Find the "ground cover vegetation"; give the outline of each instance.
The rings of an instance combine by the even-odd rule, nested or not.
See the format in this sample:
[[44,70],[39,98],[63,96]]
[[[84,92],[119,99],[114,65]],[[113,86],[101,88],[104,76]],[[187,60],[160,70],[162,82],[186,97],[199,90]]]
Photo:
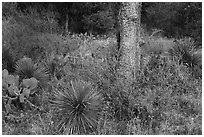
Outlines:
[[202,3],[142,3],[141,19],[142,23],[140,30],[141,64],[140,69],[135,75],[134,79],[127,79],[118,72],[118,59],[119,53],[117,48],[117,44],[113,3],[2,3],[2,20],[2,134],[7,135],[31,134],[42,135],[77,134],[104,135],[152,135],[156,134],[171,135],[202,135],[202,44],[201,40],[202,36],[201,27],[202,21],[201,14],[202,8]]

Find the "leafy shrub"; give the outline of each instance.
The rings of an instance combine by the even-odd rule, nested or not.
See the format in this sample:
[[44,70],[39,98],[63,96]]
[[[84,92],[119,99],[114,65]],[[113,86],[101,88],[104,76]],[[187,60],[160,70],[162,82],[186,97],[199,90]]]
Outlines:
[[[12,17],[18,22],[23,24],[28,27],[37,32],[41,32],[46,33],[46,32],[51,33],[55,33],[59,31],[58,24],[56,18],[58,15],[50,10],[51,11],[44,9],[36,10],[38,9],[27,8],[29,9],[22,11],[24,12],[19,11],[12,14],[13,15]],[[11,14],[13,12],[12,10]]]
[[[45,57],[47,52],[50,53],[53,51],[65,53],[66,55],[67,50],[64,50],[66,46],[66,42],[67,41],[63,40],[62,36],[58,35],[55,33],[48,33],[45,30],[45,33],[41,27],[46,27],[43,29],[47,30],[48,25],[50,21],[49,21],[42,23],[43,19],[36,17],[35,16],[35,15],[22,15],[22,17],[21,18],[20,14],[15,16],[19,16],[17,20],[16,17],[11,17],[2,21],[3,30],[2,31],[3,45],[4,45],[10,49],[12,49],[13,55],[16,59],[17,60],[23,57],[23,56],[27,56],[33,59],[34,60],[40,59]],[[35,21],[31,21],[37,19],[35,18],[39,18],[36,20],[42,25],[42,24],[45,26],[39,26],[40,25],[35,26]],[[40,27],[39,30],[34,28],[36,27]],[[37,15],[36,16],[40,16],[41,15]],[[41,32],[42,29],[43,32]]]
[[67,134],[86,134],[96,130],[97,122],[98,119],[101,100],[101,96],[100,95],[96,90],[92,88],[91,84],[86,82],[80,81],[75,81],[77,82],[65,83],[60,83],[60,85],[55,88],[54,89],[54,96],[52,102],[57,114],[58,124],[57,126],[59,130],[63,130]]
[[10,49],[12,49],[13,54],[17,59],[17,60],[21,58],[25,55],[26,55],[34,59],[35,59],[38,57],[43,56],[44,52],[45,51],[43,47],[37,44],[38,40],[37,41],[37,36],[34,32],[33,30],[26,26],[24,26],[24,25],[14,21],[13,19],[10,19],[3,21],[3,28],[4,28],[2,33],[3,41],[3,45],[9,48]]

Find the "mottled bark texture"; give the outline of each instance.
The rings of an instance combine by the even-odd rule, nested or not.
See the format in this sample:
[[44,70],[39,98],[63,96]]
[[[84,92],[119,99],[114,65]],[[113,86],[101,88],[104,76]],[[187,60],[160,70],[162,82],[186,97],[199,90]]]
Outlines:
[[140,35],[140,29],[141,3],[135,2],[124,2],[123,4],[122,2],[120,17],[121,21],[121,48],[122,52],[121,65],[121,73],[124,75],[128,78],[134,78],[134,73],[140,69],[140,57],[141,53],[139,45]]

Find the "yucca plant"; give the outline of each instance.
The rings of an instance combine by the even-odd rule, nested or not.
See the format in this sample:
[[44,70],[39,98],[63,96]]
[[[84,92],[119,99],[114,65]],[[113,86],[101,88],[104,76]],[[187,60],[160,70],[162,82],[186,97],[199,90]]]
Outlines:
[[182,63],[186,65],[191,68],[192,68],[197,65],[201,65],[202,54],[198,54],[196,53],[200,50],[196,49],[196,45],[195,41],[190,38],[185,38],[180,40],[179,40],[175,42],[175,44],[170,51],[169,51],[172,56],[174,56],[179,57],[180,61],[180,63]]
[[37,79],[39,82],[41,86],[45,86],[45,85],[47,82],[49,78],[49,75],[47,70],[41,65],[35,64],[32,60],[31,58],[23,57],[23,58],[17,61],[16,64],[15,68],[15,72],[20,78],[20,80],[29,78],[33,77]]
[[54,95],[52,100],[51,101],[53,106],[56,110],[57,117],[58,121],[57,123],[57,127],[59,131],[62,131],[67,134],[89,134],[92,132],[96,131],[96,129],[98,122],[100,108],[101,100],[102,99],[100,94],[93,88],[91,84],[86,82],[80,81],[74,81],[76,82],[71,82],[68,84],[62,83],[55,88],[54,89]]
[[63,69],[62,69],[66,64],[66,62],[63,56],[64,55],[57,55],[57,54],[53,52],[50,54],[48,54],[44,62],[45,66],[51,75],[51,76],[58,77],[56,78],[60,79],[64,73]]

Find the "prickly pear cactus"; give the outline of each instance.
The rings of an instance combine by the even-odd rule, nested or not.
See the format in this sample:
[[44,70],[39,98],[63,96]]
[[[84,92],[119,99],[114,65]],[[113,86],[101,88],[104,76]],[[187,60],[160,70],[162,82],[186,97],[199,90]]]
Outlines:
[[2,80],[2,84],[3,88],[9,91],[9,92],[12,96],[17,93],[18,93],[17,90],[19,86],[19,76],[8,75],[10,74],[8,72],[5,68],[2,72],[2,78],[3,76]]
[[21,84],[21,85],[23,88],[22,92],[19,97],[20,102],[23,103],[24,103],[24,99],[29,97],[29,96],[31,92],[31,90],[35,89],[37,86],[38,82],[35,78],[31,78],[29,79],[24,79]]
[[10,96],[16,96],[20,95],[20,91],[17,86],[13,85],[12,85],[8,87],[8,91]]
[[[10,101],[7,102],[11,102],[11,100],[16,100],[19,98],[20,103],[24,103],[26,99],[28,99],[30,95],[31,91],[37,87],[38,82],[35,77],[34,79],[33,77],[29,79],[23,79],[23,80],[19,85],[19,76],[10,75],[8,71],[5,68],[2,72],[2,82],[3,92],[7,95],[3,97],[10,99]],[[9,106],[12,104],[10,103],[5,104],[8,106]]]
[[31,78],[29,79],[24,79],[21,84],[22,86],[28,89],[32,90],[37,87],[38,82],[35,78]]

